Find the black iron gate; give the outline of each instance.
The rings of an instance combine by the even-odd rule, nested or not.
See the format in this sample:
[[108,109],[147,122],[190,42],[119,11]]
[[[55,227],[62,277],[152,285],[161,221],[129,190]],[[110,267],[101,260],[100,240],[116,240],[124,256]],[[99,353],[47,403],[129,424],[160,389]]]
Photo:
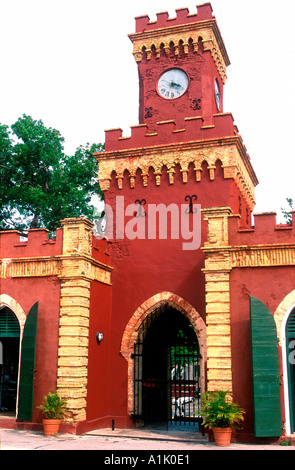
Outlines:
[[173,425],[182,424],[194,425],[202,422],[200,411],[201,398],[200,391],[200,358],[198,341],[192,326],[186,317],[176,310],[167,305],[161,307],[148,315],[142,324],[137,341],[134,346],[134,411],[133,415],[134,419],[141,420],[145,424],[169,424]]

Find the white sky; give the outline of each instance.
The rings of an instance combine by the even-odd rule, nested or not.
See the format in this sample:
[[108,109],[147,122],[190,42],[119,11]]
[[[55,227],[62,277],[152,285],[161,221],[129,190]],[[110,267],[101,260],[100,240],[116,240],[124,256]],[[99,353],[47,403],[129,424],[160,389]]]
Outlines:
[[[110,0],[106,2],[99,0],[0,0],[0,123],[10,125],[25,113],[43,121],[46,126],[58,129],[65,138],[65,151],[70,154],[81,144],[104,141],[104,129],[122,127],[126,136],[130,135],[130,126],[138,123],[138,90],[137,67],[132,54],[132,45],[127,35],[135,31],[134,17],[147,14],[152,22],[157,12],[168,11],[171,18],[176,16],[175,9],[188,7],[191,14],[197,13],[196,5],[204,2],[185,0]],[[295,152],[293,143],[294,127],[295,95],[294,77],[295,51],[294,36],[295,0],[212,0],[211,4],[224,40],[231,63],[227,70],[228,80],[225,87],[224,112],[231,112],[242,136],[260,183],[256,190],[256,212],[275,211],[279,214],[281,206],[286,206],[286,197],[295,198],[294,184]]]

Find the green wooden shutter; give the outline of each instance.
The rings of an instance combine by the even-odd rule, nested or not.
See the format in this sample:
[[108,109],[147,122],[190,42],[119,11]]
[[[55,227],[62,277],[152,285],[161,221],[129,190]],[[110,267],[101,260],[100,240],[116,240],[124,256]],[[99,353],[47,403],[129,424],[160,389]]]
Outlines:
[[[295,369],[293,352],[295,347],[291,344],[295,339],[295,314],[294,309],[287,320],[286,329],[286,355],[288,359],[287,361],[288,381],[289,402],[290,416],[291,433],[294,433],[295,427]],[[292,351],[292,358],[288,357]]]
[[18,320],[16,316],[9,308],[5,307],[0,311],[0,338],[10,338],[14,337],[16,338],[20,336],[20,326]]
[[280,395],[278,349],[277,331],[273,316],[266,306],[259,300],[250,296],[251,339],[252,355],[253,404],[254,414],[254,431],[256,437],[276,437],[281,436],[282,432]]
[[18,420],[32,421],[33,409],[34,383],[35,360],[36,342],[37,331],[38,309],[39,302],[36,302],[29,312],[25,323],[22,342],[21,357],[20,383],[19,388],[18,413],[17,416]]

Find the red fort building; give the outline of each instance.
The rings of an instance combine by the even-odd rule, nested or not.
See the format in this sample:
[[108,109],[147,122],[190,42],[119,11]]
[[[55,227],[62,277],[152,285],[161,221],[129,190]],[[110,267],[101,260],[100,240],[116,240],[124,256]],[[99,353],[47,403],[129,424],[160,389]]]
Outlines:
[[[224,390],[246,411],[243,426],[232,438],[238,441],[276,441],[295,432],[295,385],[292,347],[295,343],[295,218],[289,225],[277,225],[275,213],[255,214],[255,191],[258,181],[241,136],[231,114],[223,111],[223,90],[227,80],[228,54],[210,4],[197,6],[196,13],[190,14],[187,9],[178,9],[174,18],[162,11],[152,23],[148,16],[136,17],[135,32],[129,35],[138,69],[139,89],[139,120],[126,138],[119,127],[105,131],[105,151],[95,155],[99,168],[99,183],[104,194],[106,227],[94,232],[92,223],[84,219],[64,219],[54,242],[48,239],[46,230],[29,231],[27,240],[21,242],[18,232],[1,232],[1,283],[0,340],[9,356],[15,384],[11,394],[1,375],[0,398],[3,407],[14,413],[12,419],[0,415],[0,424],[38,428],[41,422],[40,411],[37,407],[48,390],[55,389],[68,401],[68,415],[63,424],[63,431],[81,433],[104,427],[134,428],[158,424],[174,428],[188,426],[202,432],[201,402],[205,391]],[[34,346],[27,347],[27,335],[34,338]]]

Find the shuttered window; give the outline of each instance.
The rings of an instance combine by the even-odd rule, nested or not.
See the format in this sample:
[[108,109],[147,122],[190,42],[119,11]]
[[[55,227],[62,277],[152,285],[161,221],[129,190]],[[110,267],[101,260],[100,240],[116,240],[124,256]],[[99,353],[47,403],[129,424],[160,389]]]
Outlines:
[[6,307],[0,310],[0,338],[19,337],[20,335],[20,328],[18,320],[14,313],[8,308]]
[[293,310],[289,317],[287,322],[286,329],[287,337],[291,339],[295,339],[295,311]]
[[281,414],[279,373],[278,346],[277,331],[273,316],[266,306],[259,300],[250,296],[251,341],[252,355],[252,372],[253,394],[254,428],[255,437],[276,437],[281,436],[282,431]]
[[294,433],[295,427],[295,373],[294,354],[295,346],[294,342],[295,338],[295,310],[293,310],[290,315],[287,321],[286,326],[286,353],[287,361],[288,381],[289,403],[290,417],[291,433]]

